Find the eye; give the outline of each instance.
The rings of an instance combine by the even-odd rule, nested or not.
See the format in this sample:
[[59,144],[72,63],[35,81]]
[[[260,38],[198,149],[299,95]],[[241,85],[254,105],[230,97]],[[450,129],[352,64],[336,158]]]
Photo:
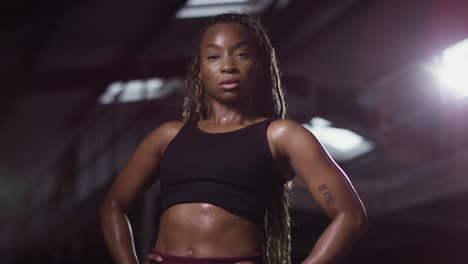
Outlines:
[[246,52],[240,52],[236,54],[236,58],[237,57],[244,59],[249,58],[249,54]]
[[217,55],[210,55],[206,57],[209,61],[215,60],[219,58],[219,56]]

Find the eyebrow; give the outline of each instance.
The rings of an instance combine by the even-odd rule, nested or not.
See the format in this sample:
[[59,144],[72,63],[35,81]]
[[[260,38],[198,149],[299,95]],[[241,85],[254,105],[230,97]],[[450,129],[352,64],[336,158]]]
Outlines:
[[[241,46],[246,45],[248,46],[248,41],[244,40],[238,42],[237,41],[234,45],[233,49],[237,49],[238,48]],[[210,43],[206,44],[203,48],[205,49],[206,48],[215,48],[219,49],[220,48],[219,45],[213,44],[214,43]]]

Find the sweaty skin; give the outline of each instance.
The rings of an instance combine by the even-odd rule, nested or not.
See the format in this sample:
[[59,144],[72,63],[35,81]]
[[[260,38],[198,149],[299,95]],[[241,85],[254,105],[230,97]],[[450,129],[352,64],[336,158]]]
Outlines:
[[[331,221],[303,263],[332,263],[342,256],[365,227],[367,219],[364,208],[348,178],[329,156],[314,136],[299,124],[290,120],[274,120],[267,129],[267,137],[272,156],[279,166],[284,169],[284,178],[290,181],[294,174],[302,180],[314,198]],[[205,32],[200,47],[200,77],[211,100],[211,113],[207,119],[198,122],[198,127],[204,131],[214,133],[233,131],[266,119],[255,115],[252,109],[252,95],[257,81],[260,64],[256,56],[256,51],[250,34],[242,25],[230,23],[213,25]],[[205,203],[186,203],[173,206],[164,211],[161,217],[158,235],[154,246],[156,250],[170,255],[200,257],[224,257],[250,255],[260,250],[262,244],[261,235],[263,228],[242,218],[232,214],[217,206]],[[120,264],[138,263],[135,252],[131,229],[126,216],[129,207],[144,190],[159,177],[155,173],[164,154],[165,149],[184,124],[180,121],[171,121],[160,126],[144,139],[126,165],[117,176],[101,208],[101,220],[104,237],[115,261]],[[144,262],[161,261],[160,257],[151,253]],[[241,262],[247,264],[253,262]]]
[[[236,24],[219,24],[211,27],[206,31],[200,45],[201,62],[199,76],[212,100],[213,111],[224,118],[203,120],[198,123],[198,127],[202,130],[213,133],[236,130],[259,121],[265,118],[243,118],[242,122],[231,122],[229,115],[233,116],[233,110],[246,112],[249,117],[253,116],[250,110],[250,98],[257,78],[256,71],[255,48],[249,33],[243,26]],[[250,255],[261,250],[262,242],[261,238],[262,228],[217,206],[204,203],[192,203],[173,206],[163,213],[160,224],[160,232],[155,244],[156,250],[172,255],[200,257],[217,257]]]

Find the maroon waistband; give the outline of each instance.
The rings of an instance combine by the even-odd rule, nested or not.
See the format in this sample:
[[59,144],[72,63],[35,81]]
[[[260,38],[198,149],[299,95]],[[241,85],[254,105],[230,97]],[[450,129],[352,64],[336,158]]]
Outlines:
[[175,264],[180,264],[184,263],[189,264],[233,264],[237,262],[246,261],[252,261],[256,264],[263,264],[263,253],[264,252],[260,251],[251,255],[240,256],[234,257],[187,257],[177,256],[165,254],[153,249],[152,252],[162,257],[163,260],[162,263]]

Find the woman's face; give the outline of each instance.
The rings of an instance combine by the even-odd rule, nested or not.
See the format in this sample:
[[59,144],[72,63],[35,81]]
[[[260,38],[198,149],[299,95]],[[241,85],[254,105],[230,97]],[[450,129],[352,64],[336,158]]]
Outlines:
[[244,26],[234,23],[228,23],[224,24],[217,24],[210,26],[204,34],[200,46],[200,71],[199,76],[203,82],[206,91],[212,99],[222,103],[235,103],[241,100],[247,100],[252,94],[256,84],[258,68],[258,64],[254,42],[250,33]]

